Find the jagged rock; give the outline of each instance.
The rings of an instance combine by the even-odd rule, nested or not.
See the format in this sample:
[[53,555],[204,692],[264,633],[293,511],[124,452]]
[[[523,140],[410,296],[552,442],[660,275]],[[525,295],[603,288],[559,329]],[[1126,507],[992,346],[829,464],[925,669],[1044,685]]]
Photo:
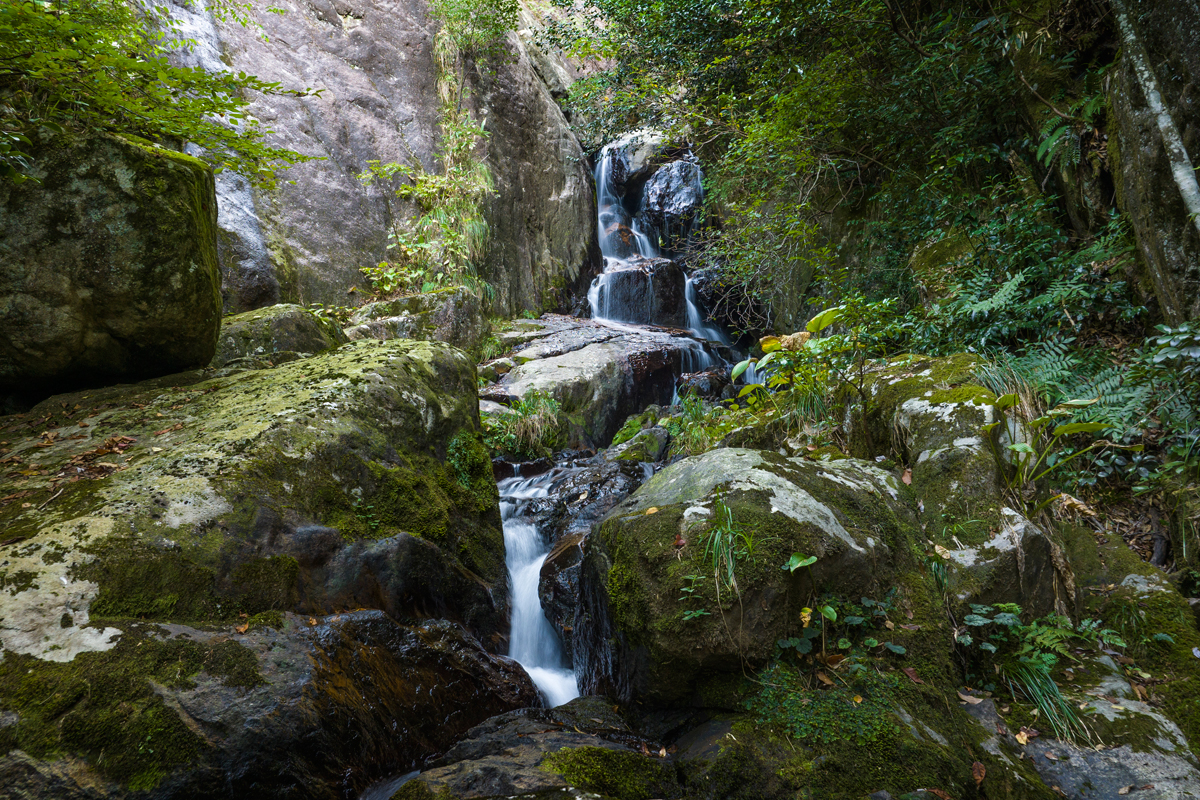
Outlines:
[[631,461],[649,463],[654,463],[660,461],[666,456],[671,437],[667,430],[659,426],[654,426],[641,431],[628,440],[605,451],[605,458],[616,461]]
[[670,158],[677,149],[663,132],[650,129],[640,129],[626,134],[607,147],[613,187],[619,197],[625,197],[631,190],[640,191],[641,186],[660,165]]
[[687,321],[687,309],[685,293],[685,276],[677,263],[664,259],[635,258],[605,272],[592,292],[597,293],[596,306],[599,316],[605,319],[638,324],[660,325],[679,328],[684,327]]
[[401,338],[443,341],[474,355],[478,355],[490,328],[484,315],[481,300],[477,295],[463,287],[455,287],[437,291],[367,304],[355,311],[345,332],[350,340],[371,339],[385,340]]
[[179,798],[253,795],[264,798],[340,798],[389,772],[410,768],[447,749],[472,726],[494,714],[539,703],[535,687],[516,662],[490,655],[459,626],[438,621],[414,628],[400,627],[380,611],[357,611],[317,620],[288,615],[219,630],[174,624],[124,623],[121,637],[110,651],[81,653],[69,662],[51,663],[9,652],[0,664],[0,691],[19,719],[5,730],[17,747],[0,758],[0,786],[23,791],[22,797],[126,798],[151,790],[154,797]]
[[691,160],[676,160],[659,167],[643,186],[639,215],[644,228],[658,232],[660,240],[668,251],[678,251],[683,249],[692,230],[693,223],[703,204],[703,174],[698,164]]
[[[880,594],[891,584],[899,564],[907,563],[916,534],[916,521],[901,497],[902,488],[895,477],[857,459],[819,464],[762,451],[726,448],[678,461],[654,476],[610,513],[589,537],[583,570],[581,603],[575,627],[577,653],[583,636],[588,662],[580,683],[588,691],[604,690],[625,701],[636,698],[656,703],[680,702],[702,691],[704,682],[766,660],[798,617],[803,598],[826,591],[854,597]],[[688,574],[711,574],[704,556],[706,531],[727,521],[723,508],[728,508],[737,528],[754,537],[755,561],[742,563],[737,600],[726,587],[719,601],[712,580],[700,584],[689,602],[680,601]],[[794,551],[818,557],[810,571],[791,573],[779,568]],[[683,613],[700,606],[710,614],[685,621]]]
[[730,372],[727,367],[714,367],[703,371],[692,373],[684,373],[677,383],[677,392],[681,397],[689,393],[711,401],[722,399],[723,394],[730,385],[729,376]]
[[221,312],[215,238],[216,202],[211,168],[183,154],[99,133],[91,136],[45,140],[36,147],[32,181],[0,183],[0,400],[9,395],[34,403],[53,392],[162,375],[207,365],[216,348]]
[[685,364],[700,351],[701,345],[679,333],[650,329],[634,332],[589,321],[547,314],[536,322],[543,327],[540,335],[525,331],[502,335],[526,340],[511,356],[517,366],[480,392],[481,398],[508,405],[533,390],[551,393],[561,404],[563,412],[579,420],[582,433],[593,446],[606,444],[629,414],[650,404],[670,401],[676,376],[682,372]]
[[232,316],[223,321],[218,350],[209,366],[219,368],[236,360],[247,359],[256,364],[268,362],[281,364],[281,359],[290,360],[293,354],[312,355],[348,342],[346,334],[332,321],[323,319],[304,307],[290,304],[280,304]]

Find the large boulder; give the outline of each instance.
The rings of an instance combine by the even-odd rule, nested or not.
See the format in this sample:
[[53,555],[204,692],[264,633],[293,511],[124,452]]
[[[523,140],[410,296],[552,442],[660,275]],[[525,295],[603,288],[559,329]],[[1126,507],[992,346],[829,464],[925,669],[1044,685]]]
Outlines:
[[478,355],[489,332],[489,326],[483,312],[483,305],[479,296],[463,287],[454,287],[433,292],[369,303],[356,310],[351,316],[345,333],[351,340],[370,339],[384,340],[400,338],[433,340],[445,342],[474,355]]
[[331,320],[320,317],[304,307],[292,304],[280,304],[232,316],[225,319],[222,327],[218,350],[210,366],[219,368],[236,361],[251,363],[275,363],[321,352],[350,341],[344,332]]
[[[575,625],[576,652],[586,651],[588,662],[580,681],[586,689],[607,691],[623,700],[638,699],[656,703],[677,703],[705,692],[707,682],[724,680],[747,664],[764,664],[774,651],[776,640],[792,634],[809,594],[833,591],[852,597],[879,595],[893,583],[899,568],[909,568],[918,527],[897,479],[872,465],[852,459],[820,464],[763,451],[723,448],[674,463],[657,474],[613,510],[589,537],[582,578],[582,595]],[[706,551],[713,529],[731,526],[749,539],[735,544],[753,554],[737,563],[737,590],[716,585]],[[811,568],[792,573],[780,568],[795,551],[818,558]]]
[[0,665],[0,688],[6,721],[1,729],[0,784],[20,798],[112,798],[139,797],[182,798],[235,796],[335,800],[362,789],[384,774],[413,768],[450,747],[468,729],[494,714],[538,704],[536,688],[516,662],[489,654],[461,628],[445,621],[403,628],[379,611],[358,611],[319,619],[289,615],[217,628],[127,621],[112,649],[80,653],[69,661],[49,662],[8,651]]
[[221,314],[216,248],[216,203],[212,171],[200,161],[180,153],[107,135],[47,140],[38,146],[31,181],[0,183],[0,397],[14,395],[36,401],[53,392],[171,373],[206,365],[215,352]]
[[[171,14],[184,36],[199,43],[180,60],[211,71],[240,70],[279,84],[284,93],[252,96],[249,112],[272,128],[266,142],[318,158],[290,169],[275,187],[253,187],[233,174],[218,175],[217,190],[220,197],[221,263],[227,304],[239,311],[282,301],[347,305],[347,292],[363,283],[359,269],[387,259],[388,230],[395,217],[411,218],[419,209],[390,195],[395,185],[366,188],[355,178],[372,159],[439,172],[439,69],[433,46],[438,26],[423,1],[322,0],[275,15],[260,7],[248,11],[252,25],[242,26],[232,19],[215,21],[203,7],[171,2]],[[495,287],[494,308],[498,314],[555,307],[572,288],[584,288],[596,264],[594,195],[584,153],[558,106],[540,79],[527,46],[510,33],[508,54],[491,65],[469,66],[466,78],[475,112],[490,134],[482,154],[495,180],[496,196],[484,204],[493,242],[481,275]],[[320,88],[320,95],[294,96],[285,92]]]

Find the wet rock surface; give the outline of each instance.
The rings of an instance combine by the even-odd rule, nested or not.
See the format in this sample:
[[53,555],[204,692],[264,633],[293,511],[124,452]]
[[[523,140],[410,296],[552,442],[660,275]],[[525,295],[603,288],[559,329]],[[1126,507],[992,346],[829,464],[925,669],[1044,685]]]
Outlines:
[[[618,267],[609,268],[601,278],[599,286],[594,290],[597,294],[596,305],[598,316],[604,319],[636,324],[651,324],[672,327],[684,327],[687,321],[687,311],[684,289],[685,277],[680,267],[674,262],[667,259],[633,257]],[[636,255],[636,248],[628,254]]]
[[687,368],[702,346],[682,332],[663,329],[628,327],[548,314],[516,332],[501,335],[501,340],[517,346],[511,357],[517,365],[479,393],[481,398],[506,405],[534,390],[548,393],[561,403],[563,411],[581,418],[583,432],[593,446],[606,444],[628,416],[650,404],[667,402],[673,394],[676,377]]
[[695,219],[703,205],[702,172],[698,164],[691,160],[676,160],[663,165],[647,180],[643,189],[639,215],[639,219],[647,230],[656,231],[664,248],[672,252],[684,249]]
[[54,392],[158,376],[207,365],[216,348],[222,308],[216,250],[216,202],[212,170],[199,160],[174,152],[99,133],[93,136],[48,140],[35,147],[34,179],[18,184],[5,180],[0,190],[0,410],[4,410],[6,397],[25,408]]

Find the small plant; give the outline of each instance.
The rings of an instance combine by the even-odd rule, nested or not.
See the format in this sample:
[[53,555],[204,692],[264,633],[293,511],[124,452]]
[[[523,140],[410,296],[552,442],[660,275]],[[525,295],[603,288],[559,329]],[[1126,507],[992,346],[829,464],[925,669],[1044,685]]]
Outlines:
[[1100,627],[1098,620],[1085,620],[1076,625],[1067,617],[1050,615],[1026,624],[1021,621],[1021,608],[1015,604],[999,604],[991,606],[973,604],[955,635],[957,644],[965,648],[975,647],[986,654],[1014,696],[1020,693],[1036,706],[1041,714],[1050,724],[1058,738],[1066,740],[1089,739],[1090,735],[1074,707],[1062,694],[1051,673],[1061,658],[1078,660],[1071,652],[1072,646],[1085,645],[1126,647],[1125,642],[1116,631]]
[[493,451],[510,457],[533,459],[549,455],[563,445],[567,426],[559,402],[546,392],[532,390],[512,405],[509,412],[489,416],[483,421],[485,443]]
[[737,568],[740,559],[754,559],[755,537],[751,531],[735,525],[731,509],[718,497],[715,501],[715,523],[704,535],[704,557],[709,563],[712,569],[719,605],[722,588],[740,597],[740,591],[737,584]]
[[326,305],[318,303],[312,303],[307,306],[312,313],[319,318],[332,322],[340,327],[344,327],[349,323],[349,319],[355,310],[353,307]]
[[[680,602],[689,602],[699,599],[699,593],[707,577],[700,574],[689,574],[684,579],[688,584],[681,588],[682,595],[679,599]],[[706,608],[693,608],[685,610],[682,614],[682,619],[685,623],[711,614]]]

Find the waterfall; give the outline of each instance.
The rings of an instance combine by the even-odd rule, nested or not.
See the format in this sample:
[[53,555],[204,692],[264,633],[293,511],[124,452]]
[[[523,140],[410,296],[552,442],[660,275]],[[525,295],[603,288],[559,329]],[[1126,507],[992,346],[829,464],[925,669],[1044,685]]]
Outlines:
[[543,612],[538,591],[541,569],[548,552],[547,544],[539,528],[523,516],[531,499],[548,497],[550,485],[559,471],[554,471],[531,478],[515,477],[498,482],[504,539],[511,592],[511,629],[509,655],[524,667],[551,707],[563,704],[580,695],[575,675],[566,664],[558,636]]
[[715,325],[706,325],[704,318],[699,306],[698,294],[690,275],[685,281],[685,297],[687,305],[687,324],[690,331],[698,338],[705,339],[729,346],[731,343],[728,337],[720,327]]

